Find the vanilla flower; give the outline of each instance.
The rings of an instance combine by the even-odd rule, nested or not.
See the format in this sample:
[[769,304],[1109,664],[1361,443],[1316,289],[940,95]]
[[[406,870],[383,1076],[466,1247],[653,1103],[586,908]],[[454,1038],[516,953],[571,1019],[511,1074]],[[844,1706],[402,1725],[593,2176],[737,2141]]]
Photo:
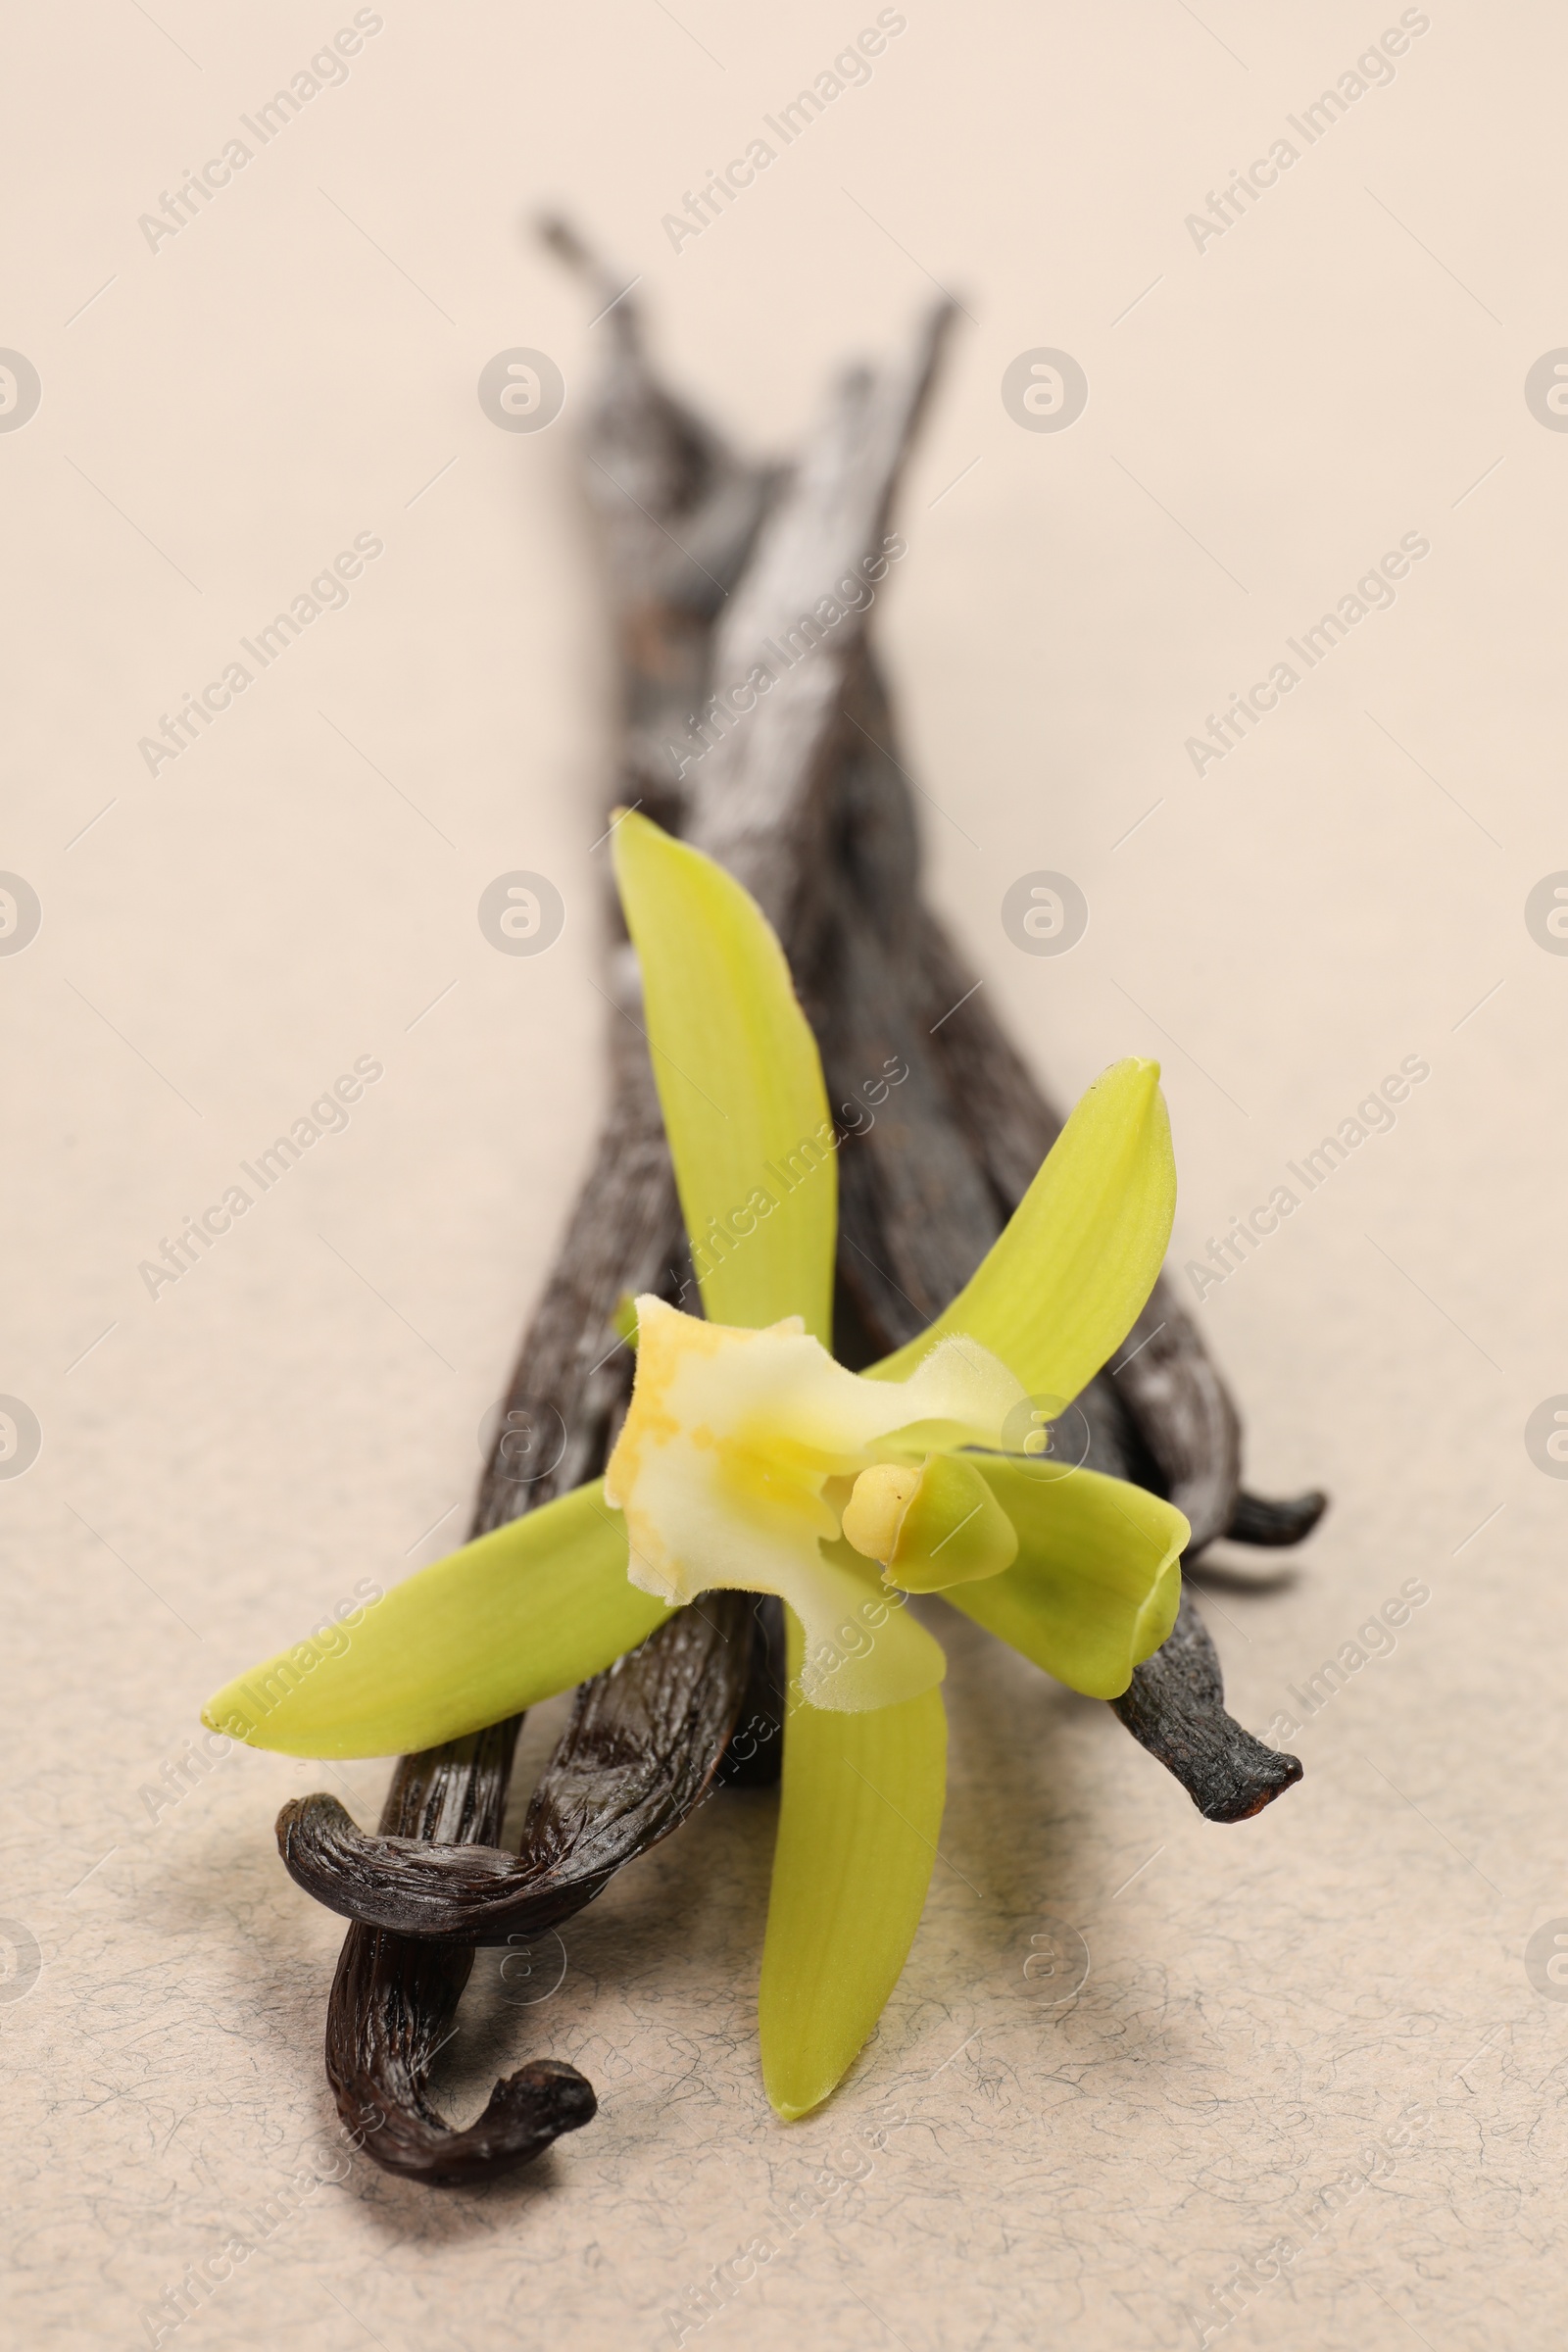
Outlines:
[[1080,1691],[1114,1698],[1170,1632],[1179,1598],[1182,1514],[1143,1488],[1031,1455],[1025,1434],[1040,1411],[1076,1396],[1125,1337],[1153,1285],[1169,1235],[1176,1187],[1156,1064],[1118,1062],[1082,1099],[1006,1228],[970,1282],[923,1336],[861,1375],[829,1354],[837,1225],[836,1159],[819,1059],[777,943],[752,898],[717,865],[630,813],[614,829],[617,880],[640,965],[656,1074],[706,1315],[692,1316],[652,1296],[638,1299],[634,1394],[605,1477],[482,1538],[394,1589],[343,1644],[304,1642],[227,1686],[205,1711],[212,1728],[287,1754],[348,1756],[418,1750],[474,1731],[585,1680],[639,1643],[673,1608],[718,1587],[778,1594],[788,1606],[790,1687],[779,1823],[760,2000],[764,2080],[780,2114],[801,2115],[829,2094],[864,2041],[904,1965],[925,1896],[944,1804],[946,1741],[942,1645],[906,1605],[910,1592],[937,1593]]

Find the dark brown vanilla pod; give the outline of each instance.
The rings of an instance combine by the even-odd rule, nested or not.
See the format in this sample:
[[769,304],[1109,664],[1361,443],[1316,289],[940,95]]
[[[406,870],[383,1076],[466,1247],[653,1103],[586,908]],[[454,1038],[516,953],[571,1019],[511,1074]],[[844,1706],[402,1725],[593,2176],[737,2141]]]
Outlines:
[[[719,858],[756,893],[780,933],[822,1048],[841,1149],[840,1294],[861,1321],[871,1355],[912,1336],[969,1278],[1060,1128],[919,894],[912,803],[858,603],[740,723],[725,698],[748,674],[758,631],[775,640],[855,573],[881,578],[904,547],[886,527],[903,458],[929,388],[947,316],[935,313],[899,359],[842,381],[793,473],[747,464],[652,374],[632,298],[563,230],[553,241],[594,281],[605,374],[586,411],[585,478],[602,536],[622,683],[624,741],[616,795]],[[524,2161],[593,2114],[593,2092],[573,2070],[539,2061],[509,2079],[470,2132],[450,2132],[426,2095],[430,2059],[452,2030],[472,1948],[429,1938],[497,1924],[508,1902],[562,1899],[573,1910],[688,1810],[682,1792],[777,1772],[775,1629],[751,1644],[752,1680],[728,1720],[695,1707],[662,1755],[643,1716],[622,1746],[583,1762],[588,1817],[540,1815],[550,1887],[532,1880],[528,1829],[518,1857],[500,1851],[495,1751],[466,1740],[403,1763],[376,1839],[320,1799],[287,1810],[279,1832],[299,1882],[340,1910],[363,1904],[345,1944],[328,2018],[328,2070],[349,2131],[386,2168],[437,2183],[484,2178]],[[626,1403],[632,1360],[610,1322],[622,1293],[650,1291],[690,1303],[678,1208],[642,1030],[635,964],[623,944],[612,959],[612,1106],[588,1181],[517,1364],[470,1532],[484,1533],[598,1472]],[[1117,1357],[1082,1399],[1095,1467],[1117,1467],[1179,1503],[1200,1544],[1292,1506],[1239,1507],[1240,1431],[1233,1405],[1192,1324],[1162,1285]],[[1139,1672],[1116,1711],[1215,1819],[1243,1819],[1299,1776],[1299,1765],[1250,1740],[1225,1712],[1217,1659],[1189,1597],[1167,1648]],[[611,1670],[578,1701],[603,1731],[614,1718]],[[540,1476],[518,1481],[517,1431],[538,1432]],[[570,1731],[540,1787],[571,1785]],[[479,1738],[504,1743],[503,1795],[516,1720]]]
[[[1113,1364],[1100,1377],[1113,1382],[1145,1453],[1152,1483],[1182,1510],[1191,1525],[1194,1557],[1226,1529],[1240,1484],[1241,1429],[1235,1406],[1194,1325],[1162,1274]],[[927,982],[925,998],[955,1100],[967,1104],[975,1150],[1006,1213],[1019,1201],[1062,1125],[985,1002],[970,973],[933,917],[925,928],[919,964]]]
[[[458,2006],[473,1965],[472,1949],[439,1946],[355,1925],[345,1941],[329,1998],[325,2043],[326,2072],[348,2138],[385,2170],[435,2186],[458,2186],[492,2177],[536,2159],[559,2136],[591,2121],[597,2104],[592,2086],[574,2068],[552,2061],[533,2061],[498,2082],[483,2113],[472,2126],[459,2132],[444,2123],[426,2093],[434,2056],[452,2035]],[[383,1838],[491,1843],[499,1834],[520,1718],[514,1718],[447,1747],[405,1759],[396,1774],[380,1821]]]
[[[966,1281],[1026,1191],[1062,1126],[936,917],[921,903],[914,804],[887,692],[874,657],[864,650],[848,673],[834,749],[835,786],[819,856],[802,860],[808,876],[794,956],[797,979],[821,1044],[835,1116],[857,1131],[841,1155],[844,1281],[880,1329],[902,1342],[912,1336]],[[1107,1373],[1135,1428],[1140,1459],[1127,1473],[1164,1493],[1190,1520],[1195,1554],[1227,1528],[1240,1481],[1240,1427],[1233,1403],[1194,1326],[1162,1278]],[[889,1093],[886,1070],[906,1072]]]
[[498,1944],[559,1925],[587,1905],[620,1868],[671,1834],[701,1800],[725,1757],[751,1684],[755,1605],[746,1594],[722,1592],[676,1612],[635,1650],[580,1689],[570,1722],[532,1794],[516,1856],[486,1842],[435,1842],[432,1835],[369,1837],[329,1794],[291,1800],[277,1818],[278,1848],[295,1882],[326,1907],[368,1926],[433,1941],[472,1946]]
[[[614,798],[642,805],[678,827],[683,799],[662,744],[685,727],[706,687],[711,620],[739,575],[777,477],[774,468],[748,465],[659,383],[646,362],[637,311],[628,295],[607,317],[606,368],[587,419],[588,473],[614,609],[625,721],[625,753]],[[639,1023],[636,967],[624,946],[611,964],[611,1104],[589,1176],[514,1371],[468,1534],[487,1533],[600,1470],[630,1391],[631,1353],[615,1345],[612,1318],[622,1294],[669,1289],[685,1248],[658,1100]],[[470,2132],[453,2134],[432,2108],[425,2087],[431,2056],[448,2036],[472,1964],[472,1947],[439,1946],[355,1923],[346,1938],[327,2012],[327,2072],[350,2137],[384,2168],[441,2185],[494,2177],[533,2159],[561,2132],[591,2120],[595,2094],[576,2071],[543,2062],[511,2078]],[[495,1847],[519,1718],[481,1737],[507,1743],[498,1795],[492,1751],[464,1740],[403,1761],[379,1828],[382,1837]],[[606,303],[621,292],[564,230],[556,246],[598,282]],[[443,1789],[439,1813],[403,1801],[399,1791],[430,1784]],[[537,1461],[518,1460],[518,1436],[536,1433]],[[330,1873],[331,1858],[318,1842],[316,1867]]]
[[444,2124],[424,2093],[432,2059],[450,2036],[460,1998],[473,1966],[473,1951],[430,1945],[356,1927],[344,1943],[329,2002],[325,2067],[349,2139],[386,2171],[435,2188],[475,2185],[532,2162],[564,2134],[592,2121],[598,2109],[593,2086],[574,2067],[555,2060],[532,2061],[498,2082],[481,2117],[461,2132]]
[[[650,365],[637,298],[566,222],[550,218],[539,224],[543,240],[584,282],[594,315],[596,377],[588,395],[582,433],[583,484],[599,538],[600,569],[614,631],[621,725],[618,779],[611,801],[641,808],[670,831],[683,831],[689,790],[668,748],[673,742],[700,751],[691,723],[711,691],[711,629],[741,578],[761,521],[783,477],[783,467],[746,459],[697,411],[674,395]],[[620,929],[618,905],[611,921]]]
[[[906,1343],[962,1287],[1018,1202],[1061,1124],[978,995],[943,932],[920,906],[913,812],[887,696],[874,661],[865,653],[847,683],[834,859],[824,865],[814,906],[817,933],[806,942],[804,987],[839,1120],[866,1119],[840,1150],[840,1278],[858,1319],[867,1357]],[[1239,1493],[1240,1420],[1195,1328],[1162,1280],[1123,1348],[1079,1399],[1076,1452],[1094,1468],[1164,1492],[1193,1523],[1192,1557],[1216,1535],[1287,1544],[1309,1533],[1326,1504],[1318,1494],[1276,1505]],[[1190,1590],[1170,1639],[1114,1707],[1123,1724],[1182,1782],[1206,1819],[1248,1819],[1301,1777],[1301,1765],[1254,1740],[1226,1711],[1220,1663]],[[867,1082],[888,1069],[902,1073],[893,1087]]]
[[1328,1496],[1320,1491],[1313,1490],[1292,1498],[1269,1500],[1243,1490],[1238,1493],[1230,1520],[1224,1531],[1228,1540],[1255,1546],[1284,1547],[1298,1544],[1313,1531],[1328,1505]]
[[1181,1782],[1205,1819],[1227,1823],[1250,1819],[1303,1777],[1299,1759],[1271,1749],[1236,1723],[1224,1709],[1222,1678],[1213,1645],[1190,1591],[1185,1590],[1173,1634],[1155,1655],[1135,1669],[1129,1690],[1111,1703],[1126,1728]]
[[775,1786],[781,1775],[787,1664],[783,1605],[775,1596],[765,1595],[757,1600],[754,1617],[751,1672],[733,1733],[716,1775],[721,1786],[755,1788]]

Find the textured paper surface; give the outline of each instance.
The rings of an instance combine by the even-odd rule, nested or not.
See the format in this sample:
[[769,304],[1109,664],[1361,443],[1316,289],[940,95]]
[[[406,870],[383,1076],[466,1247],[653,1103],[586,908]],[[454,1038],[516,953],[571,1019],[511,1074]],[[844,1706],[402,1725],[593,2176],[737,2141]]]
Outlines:
[[[0,1382],[41,1424],[39,1459],[0,1489],[7,1597],[3,2221],[11,2340],[36,2347],[151,2342],[145,2313],[234,2237],[253,2250],[167,2342],[236,2347],[657,2346],[699,2319],[717,2264],[772,2247],[688,2344],[1175,2347],[1214,2340],[1322,2352],[1543,2345],[1561,2336],[1564,1992],[1525,1951],[1568,1907],[1560,1788],[1565,1487],[1526,1451],[1528,1416],[1567,1387],[1561,1200],[1565,961],[1526,929],[1526,895],[1568,861],[1560,765],[1565,439],[1526,405],[1526,370],[1565,341],[1558,157],[1565,32],[1549,10],[1448,8],[1311,144],[1287,129],[1399,16],[1334,4],[1288,24],[1243,8],[906,10],[906,29],[697,238],[662,225],[877,14],[722,5],[380,11],[383,28],[171,239],[138,226],[354,15],[165,0],[15,22],[6,162],[17,216],[0,338],[39,371],[39,412],[0,443],[10,722],[1,865],[37,891],[43,927],[0,971],[5,1020],[7,1313]],[[1245,1407],[1254,1485],[1332,1490],[1334,1511],[1298,1560],[1217,1554],[1203,1585],[1238,1715],[1262,1730],[1410,1579],[1431,1595],[1292,1740],[1307,1778],[1254,1824],[1211,1828],[1115,1722],[948,1616],[954,1787],[924,1927],[877,2039],[826,2112],[785,2129],[763,2103],[753,2034],[771,1802],[725,1795],[568,1929],[560,1988],[526,2006],[482,1959],[441,2084],[459,2119],[525,2055],[572,2057],[600,2089],[599,2120],[508,2186],[440,2194],[393,2183],[338,2140],[318,2050],[339,1928],[285,1879],[270,1831],[283,1797],[321,1785],[373,1821],[388,1771],[236,1755],[161,1806],[204,1694],[353,1592],[432,1559],[461,1534],[490,1409],[582,1170],[601,1102],[600,914],[612,679],[571,439],[601,327],[518,225],[545,199],[564,202],[639,282],[671,371],[757,448],[795,443],[832,368],[900,334],[939,278],[968,309],[899,513],[909,544],[875,621],[901,703],[935,887],[991,993],[1060,1098],[1122,1053],[1163,1058],[1181,1174],[1178,1269],[1413,1055],[1431,1075],[1197,1311]],[[137,746],[364,532],[385,551],[180,757],[150,773]],[[151,1298],[137,1269],[365,1055],[383,1076],[178,1282]],[[1409,532],[1431,552],[1218,763],[1184,749]],[[492,356],[524,345],[555,359],[567,405],[548,431],[498,431],[474,389]],[[497,955],[474,912],[497,875],[547,874],[567,914],[548,955]],[[1059,959],[1018,953],[998,910],[1020,875],[1071,875],[1091,922]],[[1035,348],[1071,353],[1091,390],[1070,430],[1021,430],[1000,397],[1004,370]],[[1282,135],[1299,157],[1220,237],[1185,223]],[[1060,1922],[1086,1941],[1092,1973],[1069,2003],[1036,1965]],[[301,2171],[329,2177],[270,2230],[266,2201]],[[551,1737],[550,1709],[526,1729],[519,1791]]]

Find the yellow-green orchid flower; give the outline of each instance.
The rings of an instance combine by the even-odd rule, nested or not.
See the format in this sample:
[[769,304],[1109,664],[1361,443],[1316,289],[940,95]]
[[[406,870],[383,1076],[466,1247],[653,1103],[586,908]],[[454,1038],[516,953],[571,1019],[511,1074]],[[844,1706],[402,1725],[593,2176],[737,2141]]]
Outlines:
[[339,1757],[416,1751],[479,1729],[585,1680],[642,1642],[675,1606],[721,1587],[778,1594],[788,1605],[790,1686],[778,1834],[759,2002],[764,2080],[776,2110],[797,2117],[826,2098],[862,2046],[903,1968],[925,1897],[944,1807],[946,1744],[942,1647],[905,1605],[910,1592],[937,1592],[1079,1691],[1113,1698],[1171,1631],[1187,1526],[1179,1511],[1137,1486],[1030,1456],[1018,1434],[1040,1398],[1072,1399],[1124,1339],[1154,1283],[1169,1237],[1176,1184],[1155,1063],[1116,1063],[1085,1094],[1000,1240],[964,1290],[920,1339],[859,1375],[828,1353],[837,1224],[836,1147],[818,1056],[776,939],[752,898],[720,866],[631,813],[614,830],[617,881],[643,975],[646,1024],[705,1317],[640,1298],[633,1398],[604,1478],[481,1538],[394,1589],[349,1630],[332,1625],[226,1686],[204,1711],[211,1727],[285,1754]]

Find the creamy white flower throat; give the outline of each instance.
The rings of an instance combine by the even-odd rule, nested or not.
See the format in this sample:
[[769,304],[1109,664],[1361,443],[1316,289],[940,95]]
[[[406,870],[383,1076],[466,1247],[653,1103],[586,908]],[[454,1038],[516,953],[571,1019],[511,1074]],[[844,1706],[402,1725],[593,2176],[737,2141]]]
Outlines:
[[[715,1586],[776,1593],[802,1618],[808,1654],[881,1585],[860,1536],[898,1533],[879,1467],[905,1467],[892,1509],[910,1500],[928,1456],[957,1446],[1000,1446],[1004,1419],[1025,1396],[1021,1385],[993,1354],[964,1337],[943,1339],[906,1382],[878,1380],[845,1370],[793,1316],[763,1330],[746,1330],[706,1322],[649,1296],[638,1298],[638,1359],[631,1406],[606,1474],[606,1498],[625,1513],[633,1583],[669,1602],[687,1602]],[[848,1660],[818,1703],[852,1709],[895,1702],[932,1681],[931,1638],[911,1621],[897,1617],[883,1626],[865,1657]],[[976,1573],[957,1556],[952,1582]]]

